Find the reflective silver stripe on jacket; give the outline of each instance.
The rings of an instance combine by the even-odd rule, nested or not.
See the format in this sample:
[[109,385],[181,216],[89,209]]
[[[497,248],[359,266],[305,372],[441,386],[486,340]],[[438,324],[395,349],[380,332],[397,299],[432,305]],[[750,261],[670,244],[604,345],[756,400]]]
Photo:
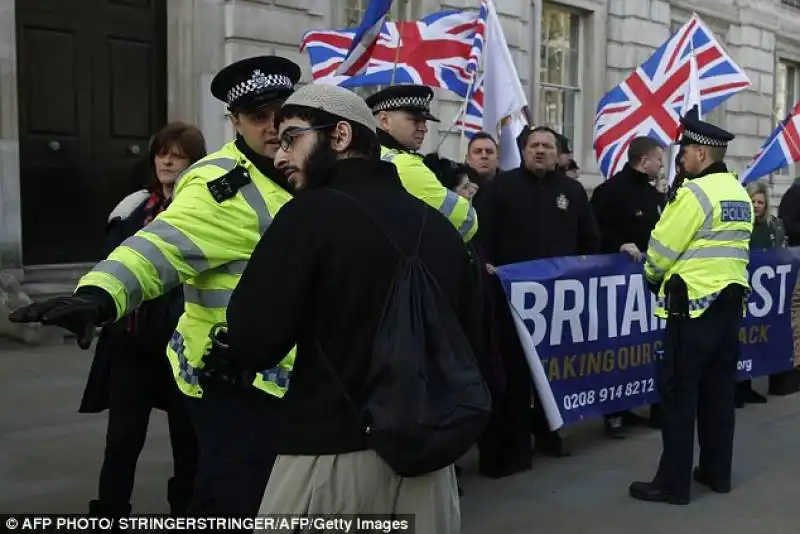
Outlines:
[[92,272],[104,273],[110,275],[123,284],[127,295],[127,305],[124,314],[130,313],[138,307],[142,302],[144,293],[143,288],[133,271],[121,261],[111,259],[102,261],[93,268]]
[[448,190],[446,195],[441,205],[438,210],[442,214],[449,219],[456,207],[458,202],[461,197],[454,192]]
[[233,292],[231,289],[199,289],[188,284],[184,286],[184,296],[185,302],[204,307],[207,309],[223,309],[227,307]]
[[237,260],[225,264],[219,267],[221,271],[227,274],[238,276],[241,276],[247,267],[248,261],[244,260]]
[[[183,336],[179,331],[174,331],[169,343],[171,349],[177,354],[179,365],[178,374],[182,380],[191,385],[199,385],[199,370],[191,365],[185,355],[185,341]],[[280,367],[276,367],[258,373],[265,381],[274,383],[281,388],[288,388],[291,377],[291,371]]]
[[258,219],[259,235],[263,235],[271,224],[273,219],[269,212],[266,201],[254,183],[250,182],[240,190],[244,199],[256,214]]
[[227,171],[232,171],[238,163],[236,159],[222,157],[213,158],[199,161],[188,167],[183,171],[181,173],[176,180],[175,185],[177,186],[178,182],[188,173],[202,167],[213,165],[217,166]]
[[474,226],[476,219],[476,213],[474,207],[470,206],[467,216],[464,222],[459,226],[458,231],[462,237],[467,236]]
[[707,195],[699,185],[690,181],[684,184],[694,195],[701,207],[705,216],[701,230],[712,230],[713,226],[713,204]]
[[188,237],[179,229],[171,224],[161,219],[156,219],[141,230],[143,232],[155,235],[162,239],[164,242],[177,248],[182,258],[184,263],[198,273],[208,270],[209,264],[204,252]]

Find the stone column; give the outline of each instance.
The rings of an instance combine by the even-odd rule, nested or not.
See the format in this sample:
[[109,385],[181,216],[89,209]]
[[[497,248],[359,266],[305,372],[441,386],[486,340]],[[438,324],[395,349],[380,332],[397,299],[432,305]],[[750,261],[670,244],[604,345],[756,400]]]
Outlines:
[[214,99],[210,92],[210,86],[213,76],[225,66],[225,33],[226,13],[224,0],[182,0],[167,2],[167,86],[168,116],[170,120],[182,120],[196,125],[203,131],[209,152],[216,150],[229,139],[225,124],[225,109],[223,104]]
[[15,12],[15,0],[0,0],[0,269],[22,270],[22,245],[19,148],[17,86]]

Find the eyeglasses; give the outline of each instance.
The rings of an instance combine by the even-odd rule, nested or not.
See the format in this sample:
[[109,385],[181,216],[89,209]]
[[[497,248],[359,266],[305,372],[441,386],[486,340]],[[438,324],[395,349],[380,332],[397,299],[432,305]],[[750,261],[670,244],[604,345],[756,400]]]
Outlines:
[[305,133],[309,132],[333,127],[336,124],[326,124],[322,125],[302,128],[290,128],[283,132],[279,137],[280,148],[284,151],[289,151],[296,138]]

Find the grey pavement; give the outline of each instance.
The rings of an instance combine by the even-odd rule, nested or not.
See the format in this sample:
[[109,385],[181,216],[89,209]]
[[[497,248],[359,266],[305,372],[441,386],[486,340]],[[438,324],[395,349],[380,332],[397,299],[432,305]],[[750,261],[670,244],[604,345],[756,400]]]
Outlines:
[[[642,503],[627,498],[627,485],[633,480],[651,477],[661,448],[659,432],[634,428],[627,440],[611,441],[603,438],[599,422],[590,421],[571,431],[569,439],[574,455],[566,459],[535,458],[532,471],[497,481],[477,477],[477,455],[473,452],[462,462],[466,494],[462,501],[463,532],[467,534],[490,533],[603,534],[800,534],[800,395],[771,399],[768,405],[748,407],[738,411],[734,484],[734,492],[721,496],[696,487],[691,506],[682,506]],[[92,355],[70,344],[31,348],[0,342],[0,513],[83,513],[96,491],[96,482],[102,458],[106,415],[79,415],[77,411]],[[148,441],[140,459],[133,504],[134,512],[166,513],[166,481],[171,471],[171,458],[164,415],[154,411]]]

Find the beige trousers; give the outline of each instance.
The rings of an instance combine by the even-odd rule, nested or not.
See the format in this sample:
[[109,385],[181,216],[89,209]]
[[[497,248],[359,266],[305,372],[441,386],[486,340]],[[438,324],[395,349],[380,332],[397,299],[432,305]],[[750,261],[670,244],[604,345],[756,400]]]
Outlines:
[[285,514],[307,515],[384,514],[411,514],[415,516],[413,533],[418,534],[460,534],[460,506],[454,467],[450,466],[430,474],[412,478],[401,478],[373,451],[360,451],[338,455],[306,456],[279,455],[272,470],[260,511],[260,515]]

